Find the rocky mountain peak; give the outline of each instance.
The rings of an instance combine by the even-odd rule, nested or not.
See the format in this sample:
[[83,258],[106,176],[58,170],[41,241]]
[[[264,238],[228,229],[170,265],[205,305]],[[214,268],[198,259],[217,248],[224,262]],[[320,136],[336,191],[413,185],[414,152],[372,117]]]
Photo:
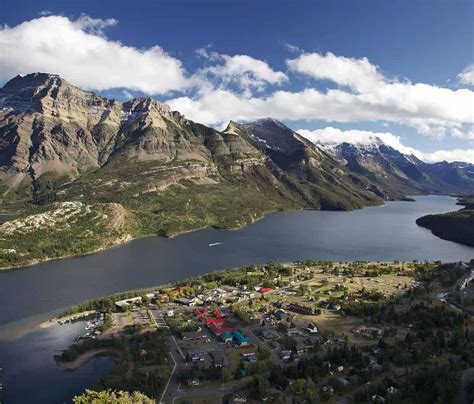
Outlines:
[[97,113],[94,107],[103,107],[107,104],[108,100],[93,93],[82,90],[70,84],[63,78],[56,74],[38,73],[33,73],[24,76],[19,75],[6,83],[4,87],[0,89],[0,108],[10,110],[17,112],[36,112],[54,116],[69,115],[80,112],[88,114],[92,111],[78,111],[81,109],[88,108],[86,109],[94,108],[92,112]]

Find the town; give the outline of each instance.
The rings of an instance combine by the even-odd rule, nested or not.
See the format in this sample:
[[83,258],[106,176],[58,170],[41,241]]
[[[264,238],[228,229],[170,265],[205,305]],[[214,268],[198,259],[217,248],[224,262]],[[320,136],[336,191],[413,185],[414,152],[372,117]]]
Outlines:
[[[271,262],[263,266],[252,265],[234,270],[216,272],[183,281],[179,284],[104,298],[79,305],[69,315],[94,309],[104,317],[100,329],[65,351],[59,361],[62,365],[82,363],[84,355],[109,351],[117,356],[117,369],[99,383],[99,388],[138,390],[160,402],[315,402],[341,400],[349,402],[395,402],[397,398],[411,397],[414,380],[427,373],[432,377],[443,377],[447,366],[451,370],[448,379],[474,365],[474,325],[471,317],[474,311],[473,263],[442,264],[433,262],[391,263],[351,262],[345,263],[305,260],[289,264]],[[429,386],[419,386],[418,391],[449,397],[454,389],[457,398],[459,384],[445,382],[443,392],[433,392]],[[136,376],[124,381],[124,369],[133,369]]]

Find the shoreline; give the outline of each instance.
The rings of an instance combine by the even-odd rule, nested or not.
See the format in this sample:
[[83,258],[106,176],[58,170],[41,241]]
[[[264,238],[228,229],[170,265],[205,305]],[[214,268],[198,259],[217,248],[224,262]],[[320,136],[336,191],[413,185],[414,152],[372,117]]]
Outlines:
[[66,362],[59,360],[61,359],[56,360],[56,364],[64,370],[73,371],[77,370],[85,364],[90,360],[96,357],[101,356],[115,356],[119,354],[119,350],[112,348],[99,348],[89,351],[85,352],[77,357],[76,359],[70,362]]
[[[5,267],[0,267],[0,273],[4,271],[12,271],[19,270],[47,262],[77,257],[82,257],[119,247],[135,240],[152,237],[161,237],[171,239],[178,237],[185,234],[207,229],[224,230],[232,231],[241,229],[262,219],[269,214],[280,212],[305,211],[336,212],[333,210],[325,210],[302,207],[304,208],[282,209],[276,209],[264,212],[263,214],[256,218],[243,223],[239,226],[233,227],[220,227],[213,225],[190,229],[179,232],[166,236],[162,236],[157,234],[141,235],[134,237],[129,234],[126,238],[108,246],[101,247],[91,251],[80,254],[67,254],[62,256],[51,258],[37,259],[26,264],[22,264]],[[349,212],[368,208],[383,207],[385,206],[387,202],[403,202],[403,197],[399,199],[384,200],[382,204],[368,205],[362,207],[349,210],[342,210],[338,212]],[[456,198],[459,197],[451,194],[450,194],[413,194],[412,196],[428,196],[435,195],[448,196]]]
[[[158,237],[168,239],[172,239],[193,232],[207,229],[224,230],[232,231],[241,229],[248,225],[263,219],[266,215],[277,212],[286,212],[308,210],[323,211],[316,209],[308,209],[303,208],[299,209],[289,209],[279,210],[279,209],[267,211],[260,216],[239,226],[226,228],[213,225],[186,230],[166,236],[162,236],[157,234],[141,235],[134,237],[130,235],[125,239],[109,246],[102,247],[86,253],[78,254],[67,254],[62,256],[51,258],[37,259],[26,264],[22,264],[5,267],[0,267],[0,273],[3,271],[12,271],[19,270],[47,262],[77,257],[83,257],[119,247],[135,240],[147,238]],[[383,206],[384,204],[380,205],[368,205],[361,208],[360,209],[377,206]]]
[[79,320],[83,317],[86,317],[97,313],[97,311],[95,310],[90,310],[88,311],[80,312],[80,313],[61,316],[57,316],[50,319],[39,324],[39,328],[43,329],[51,327],[51,326],[59,324],[60,321]]
[[[240,226],[230,227],[219,227],[216,225],[212,225],[186,230],[165,236],[162,236],[157,234],[141,235],[134,237],[130,235],[123,240],[109,246],[102,247],[91,251],[80,254],[67,254],[62,256],[51,258],[37,259],[25,264],[21,264],[4,267],[0,267],[0,273],[4,271],[12,271],[19,270],[47,262],[69,258],[82,257],[119,247],[135,240],[151,237],[161,237],[169,239],[172,239],[179,236],[201,230],[209,229],[233,231],[241,229],[248,225],[252,224],[263,219],[266,215],[278,212],[309,211],[334,212],[334,210],[326,210],[301,207],[303,208],[283,209],[277,209],[266,211],[261,215],[254,219],[244,222]],[[368,205],[358,208],[347,210],[342,210],[339,212],[349,212],[374,207],[381,207],[385,206],[386,202],[390,202],[401,201],[399,200],[385,200],[382,204]]]

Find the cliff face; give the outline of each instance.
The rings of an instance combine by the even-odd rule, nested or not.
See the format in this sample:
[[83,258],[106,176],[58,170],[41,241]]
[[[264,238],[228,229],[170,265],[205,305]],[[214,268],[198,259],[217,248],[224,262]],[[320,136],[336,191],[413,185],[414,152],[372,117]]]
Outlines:
[[107,165],[109,170],[114,168],[120,171],[128,164],[138,164],[142,162],[178,165],[183,162],[193,162],[200,178],[204,173],[215,174],[217,165],[221,164],[233,172],[238,172],[250,166],[263,163],[265,157],[257,150],[238,137],[224,135],[212,129],[190,122],[177,112],[151,98],[137,99],[124,103],[104,98],[71,85],[58,76],[39,73],[15,77],[0,90],[0,185],[3,192],[32,183],[32,193],[44,182],[52,180],[66,182]]
[[281,123],[270,119],[244,125],[232,123],[226,131],[221,132],[188,120],[178,112],[151,98],[136,99],[123,103],[81,90],[55,75],[36,73],[21,77],[15,77],[0,90],[0,190],[4,196],[20,189],[35,201],[42,203],[81,196],[98,197],[105,201],[118,193],[134,196],[150,192],[160,192],[184,179],[199,185],[212,185],[227,182],[251,185],[259,184],[262,193],[266,192],[262,187],[293,204],[318,208],[347,209],[380,202],[384,194],[361,176],[355,175],[303,138]]

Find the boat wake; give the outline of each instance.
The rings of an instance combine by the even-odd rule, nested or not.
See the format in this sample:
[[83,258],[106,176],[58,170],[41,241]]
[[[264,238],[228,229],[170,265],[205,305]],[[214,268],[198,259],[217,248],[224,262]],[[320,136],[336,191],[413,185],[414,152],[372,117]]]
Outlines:
[[223,244],[222,242],[217,242],[215,243],[211,243],[210,242],[209,247],[211,247]]

